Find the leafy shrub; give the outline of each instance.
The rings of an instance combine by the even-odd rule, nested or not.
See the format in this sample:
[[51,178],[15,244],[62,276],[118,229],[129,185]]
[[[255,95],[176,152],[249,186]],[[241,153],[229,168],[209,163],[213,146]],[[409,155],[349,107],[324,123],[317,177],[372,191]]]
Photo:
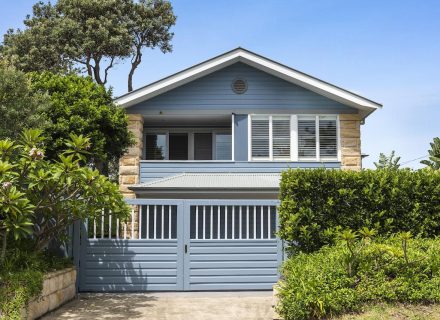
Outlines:
[[440,171],[432,170],[365,170],[360,172],[318,169],[316,170],[289,170],[283,173],[280,188],[280,195],[281,203],[279,212],[280,224],[279,236],[291,247],[291,251],[313,252],[326,244],[331,243],[335,233],[342,229],[349,228],[355,230],[365,227],[376,229],[379,235],[385,236],[402,231],[409,231],[414,234],[426,237],[431,237],[440,234]]
[[71,135],[69,140],[65,142],[66,148],[64,152],[58,156],[58,161],[52,161],[45,159],[44,139],[39,130],[26,130],[22,135],[20,141],[0,140],[0,237],[2,244],[0,251],[0,263],[4,258],[8,242],[15,241],[25,238],[34,245],[33,250],[41,250],[47,247],[52,240],[62,238],[66,233],[66,228],[76,221],[87,218],[94,218],[101,217],[103,209],[105,213],[111,211],[114,216],[121,219],[128,217],[130,211],[117,186],[97,171],[87,166],[85,156],[90,148],[90,140],[82,136]]
[[[348,312],[360,310],[364,304],[382,302],[440,303],[440,253],[438,249],[440,245],[440,239],[420,239],[409,240],[402,236],[382,241],[374,241],[358,240],[356,235],[354,240],[350,240],[352,247],[350,251],[347,239],[334,246],[326,246],[313,253],[300,253],[288,259],[282,267],[282,274],[283,278],[279,286],[279,299],[278,311],[284,319],[315,319],[326,318]],[[352,268],[350,272],[348,267],[350,263]]]
[[51,159],[58,160],[58,155],[65,151],[65,140],[69,139],[71,134],[87,136],[93,146],[86,155],[87,163],[92,165],[105,175],[109,174],[109,164],[116,168],[120,157],[126,152],[133,142],[132,135],[128,129],[128,119],[124,109],[120,108],[113,103],[112,92],[104,87],[95,83],[89,78],[71,74],[67,75],[53,74],[49,72],[44,72],[40,74],[34,73],[30,75],[33,92],[48,95],[50,100],[50,105],[45,113],[50,121],[41,127],[46,138],[46,156]]
[[23,250],[23,248],[15,248],[7,252],[6,258],[0,266],[0,319],[21,319],[21,311],[27,304],[30,299],[39,295],[42,289],[42,286],[44,273],[61,269],[72,265],[72,262],[66,258],[60,258],[46,252],[35,252]]

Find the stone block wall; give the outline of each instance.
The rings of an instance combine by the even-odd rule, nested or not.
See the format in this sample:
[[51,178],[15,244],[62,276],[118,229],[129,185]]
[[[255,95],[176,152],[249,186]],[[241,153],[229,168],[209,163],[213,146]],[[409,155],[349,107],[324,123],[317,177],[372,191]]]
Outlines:
[[341,169],[346,170],[361,170],[362,166],[361,159],[361,146],[360,129],[361,119],[358,114],[342,114],[339,116],[340,126],[341,152]]
[[68,268],[47,274],[44,278],[42,292],[40,296],[30,301],[26,310],[23,310],[23,314],[22,318],[30,320],[36,319],[73,299],[76,295],[76,282],[77,274],[76,269],[74,267]]
[[[138,114],[128,114],[129,123],[128,128],[133,134],[135,141],[133,146],[129,148],[126,154],[119,160],[119,187],[121,192],[125,198],[135,198],[135,193],[127,188],[130,185],[136,184],[140,182],[139,171],[139,163],[142,158],[143,150],[143,128],[144,120],[142,115]],[[135,239],[137,236],[137,232],[138,228],[137,223],[139,211],[137,206],[133,206],[134,210],[134,221]],[[127,230],[131,230],[131,223],[127,225]],[[126,233],[131,236],[131,232]]]
[[142,158],[143,146],[143,119],[142,115],[138,114],[128,114],[129,122],[128,128],[133,134],[135,141],[134,145],[128,149],[127,153],[120,159],[119,164],[119,181],[120,189],[123,194],[125,198],[134,198],[135,196],[133,192],[126,187],[130,185],[139,183],[139,162]]

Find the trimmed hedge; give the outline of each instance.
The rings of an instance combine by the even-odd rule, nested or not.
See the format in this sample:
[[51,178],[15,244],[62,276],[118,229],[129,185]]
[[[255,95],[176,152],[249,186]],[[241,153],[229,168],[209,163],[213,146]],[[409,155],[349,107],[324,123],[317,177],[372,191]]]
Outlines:
[[359,172],[349,171],[320,169],[312,170],[290,169],[282,174],[280,189],[280,195],[281,203],[279,212],[280,226],[279,236],[286,241],[292,251],[312,252],[333,241],[335,232],[341,229],[348,229],[358,230],[364,227],[377,230],[378,235],[384,236],[403,231],[409,231],[413,234],[425,237],[433,237],[440,234],[440,171],[430,170],[364,170]]
[[[282,267],[283,280],[279,282],[278,291],[279,302],[275,308],[283,319],[327,319],[337,315],[349,312],[361,311],[364,305],[383,302],[420,303],[424,304],[440,302],[440,239],[417,239],[409,240],[403,245],[401,236],[384,241],[372,242],[359,241],[354,251],[350,251],[345,243],[339,243],[334,246],[326,246],[313,253],[300,253],[287,260]],[[351,274],[347,271],[347,263],[352,263]]]

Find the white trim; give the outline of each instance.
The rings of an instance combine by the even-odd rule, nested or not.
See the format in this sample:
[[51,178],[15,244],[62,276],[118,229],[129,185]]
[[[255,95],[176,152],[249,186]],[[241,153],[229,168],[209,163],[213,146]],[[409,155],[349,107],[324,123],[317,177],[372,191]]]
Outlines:
[[337,159],[338,161],[342,161],[342,155],[341,144],[340,127],[340,119],[339,115],[337,115],[336,120],[337,139]]
[[271,115],[269,115],[269,160],[272,161],[273,161],[273,120],[273,116]]
[[231,155],[232,153],[231,159],[232,157],[232,161],[235,161],[235,115],[233,112],[231,117],[232,121],[232,125],[231,129],[232,133],[232,151]]
[[248,114],[248,148],[248,161],[251,161],[252,159],[252,151],[251,147],[252,143],[252,136],[251,120],[251,116],[252,115]]
[[242,62],[263,71],[332,99],[363,111],[364,116],[381,107],[382,105],[353,93],[283,65],[249,51],[242,48],[238,48],[189,68],[180,72],[115,99],[115,103],[123,107],[128,107],[149,99],[160,94],[185,84],[237,62]]
[[297,115],[291,115],[291,151],[291,160],[294,161],[298,161],[298,119]]
[[320,159],[320,137],[319,124],[319,120],[320,120],[319,116],[315,116],[315,130],[316,148],[316,161],[319,161]]

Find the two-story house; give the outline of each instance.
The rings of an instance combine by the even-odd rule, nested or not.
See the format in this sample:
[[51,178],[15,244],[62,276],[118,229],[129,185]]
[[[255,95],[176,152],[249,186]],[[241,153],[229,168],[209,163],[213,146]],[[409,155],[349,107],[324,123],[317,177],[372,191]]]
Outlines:
[[[83,290],[193,290],[270,289],[277,279],[277,269],[282,259],[282,245],[275,235],[277,221],[276,210],[280,172],[288,168],[302,168],[361,169],[361,147],[360,126],[369,114],[382,106],[378,103],[244,49],[237,48],[119,97],[115,102],[126,110],[136,143],[120,161],[120,189],[131,203],[138,206],[133,212],[133,222],[128,228],[132,241],[124,244],[126,251],[131,251],[130,259],[124,262],[124,251],[120,252],[116,266],[125,270],[116,274],[101,271],[112,266],[112,257],[102,257],[100,282],[87,281],[87,271],[83,284]],[[136,277],[126,277],[135,272]]]

